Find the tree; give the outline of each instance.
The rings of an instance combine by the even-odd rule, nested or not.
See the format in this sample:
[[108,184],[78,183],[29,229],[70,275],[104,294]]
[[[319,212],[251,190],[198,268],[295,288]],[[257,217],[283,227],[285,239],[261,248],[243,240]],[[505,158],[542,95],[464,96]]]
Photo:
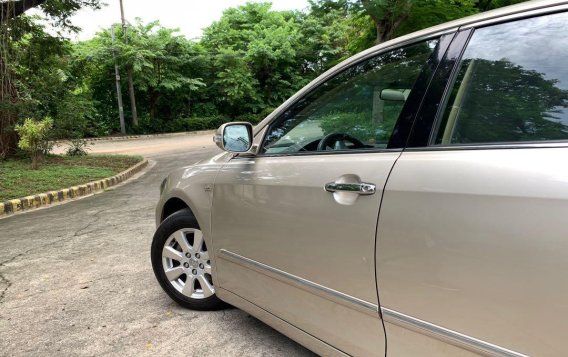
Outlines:
[[413,2],[410,0],[360,0],[365,13],[372,19],[375,25],[376,37],[375,44],[379,44],[392,38],[395,32],[402,23],[408,18]]
[[[0,3],[0,74],[0,135],[0,159],[15,152],[17,141],[17,135],[13,128],[18,120],[22,106],[47,105],[49,103],[42,103],[25,90],[32,88],[27,81],[27,77],[22,77],[19,72],[25,71],[25,66],[19,63],[20,56],[29,48],[26,42],[26,36],[32,34],[33,38],[41,37],[45,39],[50,36],[52,40],[38,42],[39,46],[46,45],[51,49],[65,42],[44,32],[42,26],[37,24],[23,13],[31,8],[40,7],[46,15],[48,20],[61,31],[78,31],[77,27],[73,26],[69,19],[76,11],[83,7],[100,8],[100,0],[5,0]],[[41,56],[32,60],[45,64],[45,68],[49,68],[49,63],[42,62]],[[36,36],[42,31],[42,36]],[[32,77],[37,78],[37,74]]]
[[527,1],[528,0],[478,0],[476,3],[475,7],[481,12],[482,12],[494,9],[519,3]]
[[[298,13],[271,11],[268,3],[250,3],[240,7],[226,10],[220,20],[204,30],[204,35],[201,44],[213,58],[213,68],[217,74],[212,79],[211,90],[229,94],[228,96],[218,96],[216,105],[227,114],[233,116],[252,112],[256,113],[277,105],[295,92],[298,88],[308,82],[304,72],[307,66],[302,66],[299,54],[303,47],[303,38],[298,21],[302,20]],[[232,85],[235,89],[228,88],[227,85]]]
[[19,1],[15,1],[3,1],[0,5],[0,22],[3,23],[8,20],[18,16],[22,14],[26,11],[32,8],[40,5],[47,0],[39,0]]
[[461,18],[475,14],[479,11],[476,7],[476,0],[422,0],[415,1],[405,21],[398,26],[394,33],[395,38],[399,36],[453,20]]
[[55,26],[63,29],[75,31],[78,30],[69,20],[72,15],[82,8],[87,8],[100,9],[102,4],[101,0],[5,0],[0,3],[0,23],[2,24],[21,15],[28,10],[32,8],[39,7],[52,22]]
[[17,125],[15,129],[21,137],[18,146],[23,150],[29,153],[32,160],[32,169],[35,170],[39,168],[39,162],[42,158],[44,143],[53,125],[53,120],[47,116],[44,120],[37,122],[28,117],[22,125]]
[[112,82],[114,78],[112,74],[114,64],[111,59],[112,50],[116,47],[117,57],[122,69],[129,66],[133,69],[138,95],[138,105],[146,110],[149,114],[149,119],[156,119],[159,112],[162,117],[171,117],[172,108],[182,102],[182,106],[189,112],[189,102],[191,94],[205,85],[200,77],[194,77],[189,68],[193,60],[192,51],[192,44],[182,36],[177,34],[178,30],[163,28],[158,21],[144,24],[137,20],[136,24],[129,28],[129,39],[128,44],[121,40],[121,33],[113,48],[110,29],[106,29],[96,35],[94,39],[78,44],[75,48],[76,60],[88,69],[85,79],[85,84],[93,89],[93,95],[99,103],[99,110],[111,117],[116,117],[113,106],[109,106],[108,99],[114,96]]
[[[465,59],[460,72],[458,83],[462,80],[468,68],[473,65],[475,75],[469,81],[467,85],[467,95],[463,101],[454,134],[454,138],[463,143],[536,141],[541,140],[566,140],[568,136],[567,127],[561,120],[561,114],[568,106],[568,90],[562,89],[558,79],[546,79],[545,75],[534,70],[524,68],[505,59],[499,60],[476,59]],[[453,91],[454,99],[460,85],[455,85]]]
[[[408,33],[480,12],[518,3],[527,0],[342,0],[338,1],[330,0],[310,0],[311,11],[321,16],[327,12],[340,9],[351,21],[355,20],[360,28],[364,28],[368,34],[374,33],[373,41],[365,40],[360,42],[357,47],[358,51]],[[366,23],[365,18],[371,21]]]
[[11,26],[3,25],[0,34],[2,49],[0,56],[0,66],[3,70],[1,78],[2,88],[0,95],[0,159],[15,152],[17,143],[17,134],[13,128],[20,118],[31,117],[42,117],[51,115],[58,102],[58,97],[67,90],[62,84],[66,79],[65,69],[66,65],[65,57],[69,49],[65,40],[52,36],[44,31],[42,26],[35,23],[29,17],[22,16],[9,21]]

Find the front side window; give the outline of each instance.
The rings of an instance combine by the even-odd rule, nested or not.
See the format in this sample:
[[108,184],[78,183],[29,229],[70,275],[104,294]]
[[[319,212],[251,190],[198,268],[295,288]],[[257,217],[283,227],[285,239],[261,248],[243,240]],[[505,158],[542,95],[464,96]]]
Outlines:
[[568,140],[568,14],[561,13],[512,22],[479,29],[475,31],[463,56],[444,111],[433,137],[433,143],[440,145],[519,142],[553,140]]
[[272,154],[320,151],[332,151],[382,149],[386,147],[397,120],[418,76],[437,45],[438,40],[430,40],[390,51],[356,64],[330,79],[302,98],[284,112],[269,128],[261,150],[268,154]]

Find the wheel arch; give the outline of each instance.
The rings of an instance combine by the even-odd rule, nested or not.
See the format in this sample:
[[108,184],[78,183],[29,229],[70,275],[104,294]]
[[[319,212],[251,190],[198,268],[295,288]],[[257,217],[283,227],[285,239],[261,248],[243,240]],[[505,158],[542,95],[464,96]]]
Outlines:
[[185,201],[178,197],[170,197],[165,203],[162,209],[161,215],[160,222],[163,222],[166,218],[179,211],[184,209],[188,209],[193,217],[197,218],[194,213],[189,204],[188,205]]

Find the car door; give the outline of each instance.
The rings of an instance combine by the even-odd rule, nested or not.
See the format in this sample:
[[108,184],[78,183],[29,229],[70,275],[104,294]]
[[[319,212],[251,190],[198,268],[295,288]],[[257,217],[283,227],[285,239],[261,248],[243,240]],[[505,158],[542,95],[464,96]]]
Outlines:
[[[568,269],[568,238],[566,220],[568,216],[568,103],[568,13],[562,12],[496,24],[488,24],[464,31],[457,37],[467,35],[468,45],[456,66],[438,110],[444,86],[438,86],[438,93],[428,93],[425,107],[417,120],[430,121],[412,134],[411,147],[406,149],[394,167],[385,189],[378,226],[377,263],[379,294],[386,327],[389,356],[405,356],[417,353],[424,356],[467,355],[471,352],[501,356],[566,356],[565,338],[568,327],[568,287],[566,276]],[[462,40],[453,43],[448,53],[461,53]]]
[[400,155],[401,147],[386,147],[399,117],[413,117],[412,109],[422,97],[423,84],[432,72],[432,55],[439,52],[439,40],[435,38],[420,41],[364,58],[332,75],[285,109],[261,132],[259,154],[253,157],[234,157],[220,171],[214,184],[212,227],[218,286],[251,302],[343,352],[360,356],[385,355],[384,333],[378,312],[374,256],[376,224],[383,188],[393,164]]

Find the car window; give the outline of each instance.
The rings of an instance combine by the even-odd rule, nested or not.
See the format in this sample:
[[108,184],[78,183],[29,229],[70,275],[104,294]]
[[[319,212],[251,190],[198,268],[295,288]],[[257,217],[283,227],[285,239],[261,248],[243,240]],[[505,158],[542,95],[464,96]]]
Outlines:
[[501,143],[568,139],[568,13],[562,13],[527,19],[479,29],[475,31],[459,64],[459,69],[442,117],[433,136],[434,144],[449,145],[456,144]]
[[393,129],[411,90],[423,67],[437,45],[438,40],[429,40],[383,53],[352,66],[322,84],[298,101],[281,115],[269,128],[261,150],[268,154],[339,150],[358,150],[386,148]]

